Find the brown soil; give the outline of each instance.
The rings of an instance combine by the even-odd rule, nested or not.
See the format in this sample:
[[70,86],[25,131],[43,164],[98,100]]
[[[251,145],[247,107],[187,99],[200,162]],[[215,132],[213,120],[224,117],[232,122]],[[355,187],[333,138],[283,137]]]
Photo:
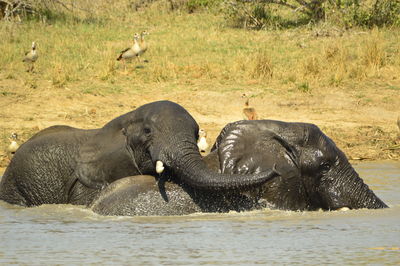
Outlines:
[[187,109],[207,132],[210,146],[223,127],[230,122],[243,119],[242,110],[245,100],[240,96],[244,93],[251,95],[250,105],[256,109],[260,118],[288,121],[309,122],[317,125],[353,160],[380,160],[385,159],[400,160],[400,144],[399,129],[396,122],[400,111],[399,107],[400,101],[399,91],[379,88],[371,89],[362,89],[362,97],[359,91],[351,91],[339,88],[314,90],[310,93],[304,93],[294,90],[285,90],[281,91],[264,89],[259,85],[245,84],[238,90],[236,86],[208,84],[201,82],[188,85],[148,85],[144,88],[127,88],[122,92],[117,94],[97,93],[85,94],[81,92],[82,84],[71,85],[63,88],[55,88],[46,81],[37,81],[37,88],[28,88],[24,81],[10,80],[0,77],[0,88],[2,92],[0,96],[0,131],[1,135],[0,158],[0,174],[9,162],[10,156],[6,151],[10,142],[9,137],[12,132],[17,132],[21,143],[38,131],[52,125],[63,124],[86,129],[100,127],[110,120],[148,102],[165,99],[179,103]]

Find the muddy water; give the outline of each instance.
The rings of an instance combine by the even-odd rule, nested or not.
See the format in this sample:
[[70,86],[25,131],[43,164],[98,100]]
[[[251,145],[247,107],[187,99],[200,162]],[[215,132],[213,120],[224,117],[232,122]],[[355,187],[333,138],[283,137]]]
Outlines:
[[296,263],[312,265],[324,264],[377,264],[400,265],[400,162],[379,162],[354,165],[362,177],[391,208],[383,210],[369,210],[322,212],[293,212],[268,210],[248,213],[204,214],[176,217],[101,217],[84,208],[71,206],[44,206],[26,209],[12,206],[0,201],[0,264],[91,264],[156,265],[164,264],[173,265],[211,264],[222,265],[233,264],[237,265],[266,264],[291,264]]

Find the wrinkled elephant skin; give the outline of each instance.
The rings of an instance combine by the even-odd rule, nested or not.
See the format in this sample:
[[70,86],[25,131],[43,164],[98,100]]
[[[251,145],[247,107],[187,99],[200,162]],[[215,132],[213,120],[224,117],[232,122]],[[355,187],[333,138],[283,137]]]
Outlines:
[[211,153],[216,153],[218,158],[220,171],[227,174],[232,173],[244,174],[261,172],[275,165],[280,176],[265,183],[262,187],[263,191],[261,197],[269,202],[274,208],[293,210],[314,210],[318,209],[333,210],[345,207],[352,209],[365,208],[382,208],[387,207],[362,180],[349,162],[344,154],[329,137],[324,134],[316,125],[304,123],[291,123],[269,120],[262,120],[258,121],[240,121],[226,125],[218,137]]

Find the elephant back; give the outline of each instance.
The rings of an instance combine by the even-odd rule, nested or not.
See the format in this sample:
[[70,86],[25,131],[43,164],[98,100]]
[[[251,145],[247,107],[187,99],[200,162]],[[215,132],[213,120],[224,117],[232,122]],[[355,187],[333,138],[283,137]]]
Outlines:
[[65,187],[69,184],[71,175],[75,165],[75,157],[79,147],[84,140],[90,135],[90,131],[64,126],[55,126],[43,130],[35,135],[26,142],[22,144],[13,157],[5,172],[0,185],[0,198],[10,203],[26,206],[32,206],[44,204],[64,203],[66,199]]
[[126,177],[113,182],[109,186],[102,190],[90,206],[94,212],[102,215],[121,216],[150,216],[155,215],[159,216],[166,215],[181,215],[202,211],[193,201],[190,195],[183,190],[181,186],[170,182],[160,183],[156,181],[155,177],[146,175],[139,175]]

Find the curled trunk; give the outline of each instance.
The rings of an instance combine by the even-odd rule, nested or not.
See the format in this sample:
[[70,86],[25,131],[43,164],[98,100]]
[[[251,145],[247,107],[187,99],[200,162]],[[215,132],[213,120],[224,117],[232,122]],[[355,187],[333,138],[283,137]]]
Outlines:
[[165,159],[161,158],[166,164],[181,180],[183,182],[192,187],[201,189],[222,190],[226,190],[243,189],[258,186],[279,175],[274,168],[258,174],[239,175],[233,174],[223,174],[213,171],[207,167],[200,154],[195,143],[187,144],[186,142],[185,147],[178,147],[173,154],[167,155]]

